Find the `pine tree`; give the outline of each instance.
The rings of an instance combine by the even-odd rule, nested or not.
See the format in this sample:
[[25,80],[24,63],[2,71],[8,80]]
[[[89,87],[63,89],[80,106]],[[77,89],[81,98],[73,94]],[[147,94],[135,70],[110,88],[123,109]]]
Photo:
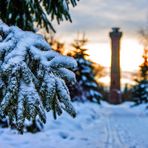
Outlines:
[[133,98],[135,99],[133,99],[135,103],[135,105],[140,105],[138,104],[146,103],[147,105],[148,101],[148,80],[140,80],[142,81],[137,81],[137,84],[133,87],[132,92]]
[[73,91],[73,96],[76,100],[77,99],[84,101],[87,99],[91,101],[100,103],[101,94],[99,92],[99,86],[96,81],[93,69],[93,62],[87,59],[88,55],[86,52],[87,52],[87,49],[83,47],[87,42],[87,38],[86,40],[84,35],[82,39],[79,39],[79,38],[72,43],[72,45],[74,49],[72,55],[76,60],[78,64],[78,67],[76,71],[76,77],[78,82]]
[[[52,25],[52,21],[56,19],[58,23],[59,23],[65,19],[65,20],[69,20],[71,23],[71,19],[69,11],[69,6],[72,5],[73,7],[76,6],[78,0],[22,0],[0,0],[0,19],[1,19],[6,23],[9,25],[15,25],[20,27],[21,29],[31,31],[35,31],[40,28],[45,28],[49,33],[49,30],[55,31]],[[2,122],[3,125],[4,121],[6,126],[7,124],[7,120],[3,119],[0,122]],[[39,120],[34,120],[33,123],[34,126],[37,123],[35,122]],[[39,128],[37,127],[33,127],[37,129]],[[0,96],[2,96],[1,93]],[[40,121],[39,124],[41,123]]]
[[134,100],[137,106],[138,105],[144,103],[148,103],[148,30],[146,29],[142,30],[141,29],[140,33],[142,37],[142,42],[144,46],[143,61],[143,62],[140,66],[140,75],[138,79],[136,79],[137,84],[133,87],[132,92]]
[[46,29],[48,32],[51,28],[55,33],[55,31],[52,25],[52,21],[56,19],[58,23],[62,22],[64,19],[69,21],[71,22],[72,21],[69,13],[69,5],[76,6],[78,0],[0,0],[0,17],[6,24],[11,25],[15,25],[19,27],[24,30],[33,31],[36,29],[35,25],[36,23],[38,27],[42,28],[46,28]]
[[63,56],[56,52],[52,50],[49,45],[44,39],[41,35],[35,34],[31,32],[23,31],[17,27],[14,26],[10,27],[2,22],[0,22],[0,97],[0,117],[6,116],[8,117],[10,125],[15,125],[20,132],[23,132],[23,130],[25,119],[34,120],[37,116],[44,124],[46,121],[46,117],[45,110],[48,111],[52,110],[55,119],[57,115],[61,115],[63,110],[67,111],[71,116],[75,117],[76,113],[73,107],[70,102],[70,95],[66,82],[72,83],[76,83],[75,74],[71,70],[75,69],[77,65],[76,61],[72,57]]

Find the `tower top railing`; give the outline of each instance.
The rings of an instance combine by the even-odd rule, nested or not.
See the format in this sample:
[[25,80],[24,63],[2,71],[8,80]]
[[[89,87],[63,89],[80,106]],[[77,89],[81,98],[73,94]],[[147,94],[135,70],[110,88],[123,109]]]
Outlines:
[[118,27],[113,27],[112,30],[114,32],[119,32],[120,28]]
[[119,38],[119,40],[122,36],[122,32],[120,32],[120,28],[118,27],[113,27],[111,32],[109,34],[111,38]]

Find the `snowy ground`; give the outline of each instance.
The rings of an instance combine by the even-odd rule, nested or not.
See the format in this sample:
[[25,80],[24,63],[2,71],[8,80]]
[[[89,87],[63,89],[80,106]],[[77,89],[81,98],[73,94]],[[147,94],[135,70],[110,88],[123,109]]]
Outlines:
[[76,119],[72,119],[70,116],[65,113],[57,120],[53,120],[51,114],[47,115],[49,119],[43,131],[39,133],[35,134],[26,133],[23,135],[18,135],[16,132],[9,129],[0,129],[0,148],[32,148],[33,145],[36,148],[96,148],[148,148],[148,115],[144,109],[144,106],[132,108],[129,107],[131,103],[125,103],[121,105],[117,106],[110,105],[104,102],[103,102],[101,107],[96,104],[88,103],[83,104],[81,103],[73,103],[76,107],[78,113]]

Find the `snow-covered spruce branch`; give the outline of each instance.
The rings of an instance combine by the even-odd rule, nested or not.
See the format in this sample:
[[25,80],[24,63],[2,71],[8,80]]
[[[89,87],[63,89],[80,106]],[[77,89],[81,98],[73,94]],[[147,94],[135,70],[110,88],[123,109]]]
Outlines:
[[10,122],[17,125],[18,130],[22,131],[24,124],[25,119],[35,119],[37,115],[45,124],[46,120],[45,110],[48,111],[52,110],[56,119],[56,114],[61,115],[63,109],[75,118],[76,113],[73,107],[70,102],[70,96],[69,91],[66,85],[66,82],[71,83],[76,83],[75,74],[71,70],[76,68],[77,64],[75,60],[71,57],[63,56],[56,52],[52,50],[49,45],[44,39],[41,35],[38,35],[31,32],[23,31],[17,27],[14,26],[10,27],[5,24],[1,22],[0,25],[0,112],[1,116],[8,116]]

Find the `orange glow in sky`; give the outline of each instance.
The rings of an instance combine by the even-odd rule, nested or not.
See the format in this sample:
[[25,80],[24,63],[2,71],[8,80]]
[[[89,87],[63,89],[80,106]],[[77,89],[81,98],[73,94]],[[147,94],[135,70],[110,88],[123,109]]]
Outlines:
[[[121,61],[121,69],[124,71],[128,71],[132,72],[136,70],[138,70],[139,66],[142,62],[143,61],[142,57],[143,51],[143,46],[138,43],[138,41],[134,40],[130,40],[124,39],[126,40],[122,40],[121,45],[120,57]],[[106,67],[110,67],[111,59],[111,50],[110,43],[97,43],[93,44],[89,43],[87,46],[88,50],[88,54],[90,55],[90,59]]]
[[[143,61],[142,57],[143,51],[143,47],[138,41],[129,39],[123,39],[121,42],[121,49],[120,54],[121,64],[121,84],[123,89],[125,85],[126,84],[134,84],[134,80],[132,76],[130,75],[131,72],[135,72],[138,71],[139,67],[139,66]],[[93,44],[89,43],[87,46],[88,50],[88,54],[91,56],[89,58],[93,61],[107,68],[109,68],[111,64],[111,48],[110,43],[97,43]],[[104,83],[107,87],[110,83],[110,75],[108,74],[107,76],[100,78],[100,80],[99,81]],[[129,74],[125,77],[123,73],[122,72],[128,72]]]

